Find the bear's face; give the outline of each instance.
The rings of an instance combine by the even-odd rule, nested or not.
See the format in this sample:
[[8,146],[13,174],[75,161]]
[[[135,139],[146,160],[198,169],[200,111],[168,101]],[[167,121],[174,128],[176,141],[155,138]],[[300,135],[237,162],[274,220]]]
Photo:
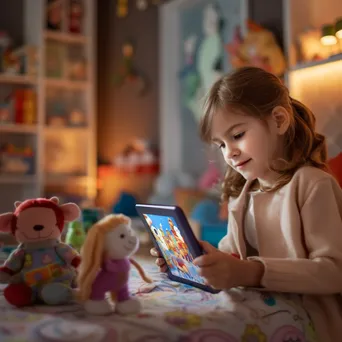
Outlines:
[[17,222],[17,228],[15,231],[15,236],[18,242],[24,243],[25,242],[37,242],[46,240],[51,239],[58,239],[61,234],[59,227],[58,227],[55,213],[53,209],[36,207],[32,207],[24,210],[18,215]]

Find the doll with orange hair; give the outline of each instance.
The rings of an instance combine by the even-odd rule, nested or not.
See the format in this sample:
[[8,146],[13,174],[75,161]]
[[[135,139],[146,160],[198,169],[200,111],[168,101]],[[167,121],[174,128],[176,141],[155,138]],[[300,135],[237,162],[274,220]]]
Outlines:
[[139,245],[139,241],[131,227],[131,221],[129,217],[121,214],[110,214],[99,221],[88,231],[85,242],[82,248],[81,253],[82,262],[80,266],[78,275],[79,299],[84,303],[84,307],[86,311],[92,314],[104,315],[113,312],[112,304],[107,300],[106,294],[109,293],[112,300],[115,304],[115,312],[122,314],[130,314],[139,312],[141,308],[140,302],[129,294],[128,283],[131,262],[136,267],[142,279],[151,284],[151,281],[145,274],[142,268],[137,262],[130,258],[137,250]]

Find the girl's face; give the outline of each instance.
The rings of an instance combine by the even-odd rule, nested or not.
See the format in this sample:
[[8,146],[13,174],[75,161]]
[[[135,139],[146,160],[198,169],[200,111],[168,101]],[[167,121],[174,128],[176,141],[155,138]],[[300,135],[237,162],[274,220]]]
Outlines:
[[274,118],[271,116],[266,122],[254,117],[225,111],[217,111],[213,117],[212,122],[212,140],[220,149],[227,164],[243,176],[247,180],[251,180],[258,179],[261,184],[271,186],[274,180],[276,175],[273,171],[269,170],[270,161],[276,157],[280,157],[278,147],[280,142],[280,138]]

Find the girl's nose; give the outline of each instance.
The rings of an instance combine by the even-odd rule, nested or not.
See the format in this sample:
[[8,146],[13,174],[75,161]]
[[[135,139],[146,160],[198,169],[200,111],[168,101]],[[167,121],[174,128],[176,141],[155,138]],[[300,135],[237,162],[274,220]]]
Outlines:
[[231,147],[227,146],[226,151],[226,157],[227,159],[231,159],[238,156],[240,153],[239,149],[233,146]]

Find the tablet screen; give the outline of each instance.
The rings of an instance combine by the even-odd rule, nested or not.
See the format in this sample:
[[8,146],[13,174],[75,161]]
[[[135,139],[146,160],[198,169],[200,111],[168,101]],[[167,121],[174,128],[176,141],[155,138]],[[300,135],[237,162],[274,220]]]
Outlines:
[[157,242],[171,273],[175,276],[182,278],[205,285],[205,279],[198,274],[199,268],[193,264],[193,257],[180,231],[174,218],[169,216],[165,216],[150,214],[143,214],[143,215],[151,230]]

